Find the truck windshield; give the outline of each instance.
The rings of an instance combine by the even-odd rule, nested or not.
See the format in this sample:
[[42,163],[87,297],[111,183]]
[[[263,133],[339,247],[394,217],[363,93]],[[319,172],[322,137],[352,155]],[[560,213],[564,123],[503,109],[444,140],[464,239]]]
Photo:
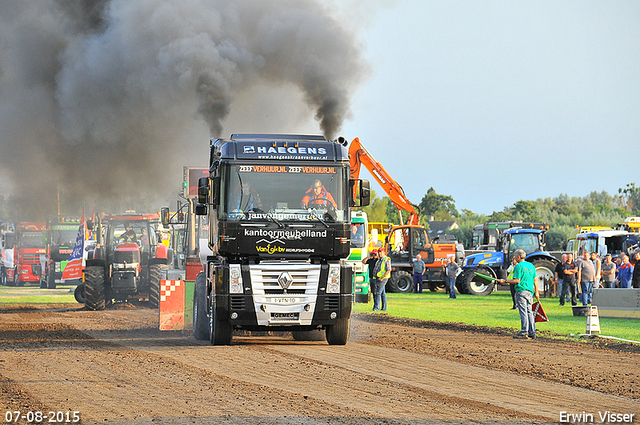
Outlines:
[[56,229],[55,228],[51,230],[51,239],[50,243],[59,246],[75,246],[76,238],[78,233],[78,229],[79,225],[66,228]]
[[329,166],[321,165],[308,166],[290,165],[240,165],[234,164],[223,170],[220,219],[244,221],[310,221],[343,222],[348,218],[346,193],[344,189],[347,176],[347,167],[333,165]]
[[43,237],[43,231],[22,231],[20,238],[20,245],[23,247],[44,248]]

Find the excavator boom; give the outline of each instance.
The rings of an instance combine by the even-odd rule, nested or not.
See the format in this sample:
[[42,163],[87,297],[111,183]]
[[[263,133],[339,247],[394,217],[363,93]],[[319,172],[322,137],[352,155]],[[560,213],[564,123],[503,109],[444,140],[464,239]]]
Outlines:
[[[410,215],[407,224],[410,225],[419,225],[419,207],[411,203],[405,195],[402,188],[371,155],[361,143],[357,137],[351,143],[349,148],[350,168],[350,179],[359,179],[360,168],[363,164],[369,171],[387,194],[398,209],[407,211]],[[400,219],[402,225],[402,215],[400,214]]]

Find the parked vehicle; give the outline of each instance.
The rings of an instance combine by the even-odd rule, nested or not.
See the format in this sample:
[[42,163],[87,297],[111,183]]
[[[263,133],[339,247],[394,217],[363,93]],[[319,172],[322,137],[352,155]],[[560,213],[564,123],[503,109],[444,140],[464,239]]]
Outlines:
[[358,179],[361,166],[366,167],[390,198],[399,211],[405,210],[410,214],[407,223],[392,227],[389,231],[385,243],[387,254],[391,260],[392,271],[386,287],[386,291],[408,293],[413,292],[414,286],[412,262],[419,253],[427,266],[422,280],[432,291],[445,290],[445,278],[443,270],[443,266],[450,256],[457,258],[457,241],[443,241],[446,243],[432,243],[426,229],[419,224],[419,207],[408,200],[402,188],[371,155],[364,147],[357,137],[351,143],[349,150],[349,155],[351,166],[351,179]]
[[546,229],[522,228],[510,228],[503,231],[497,243],[495,251],[470,255],[466,257],[463,263],[463,271],[456,280],[456,288],[460,293],[478,295],[489,295],[495,290],[494,282],[490,282],[475,273],[495,278],[506,278],[506,271],[511,263],[515,249],[523,249],[527,255],[525,259],[535,266],[541,291],[553,280],[555,268],[560,261],[544,249]]
[[23,286],[27,283],[39,283],[42,271],[42,267],[45,257],[45,246],[43,241],[44,235],[45,223],[25,222],[15,224],[15,232],[6,234],[5,245],[6,249],[13,249],[13,269],[7,269],[6,281],[8,286]]
[[80,284],[82,280],[78,279],[70,282],[66,282],[61,278],[66,265],[75,246],[78,233],[78,228],[81,224],[80,217],[62,216],[54,216],[47,219],[44,239],[46,254],[46,262],[40,281],[43,288],[55,289],[58,284]]

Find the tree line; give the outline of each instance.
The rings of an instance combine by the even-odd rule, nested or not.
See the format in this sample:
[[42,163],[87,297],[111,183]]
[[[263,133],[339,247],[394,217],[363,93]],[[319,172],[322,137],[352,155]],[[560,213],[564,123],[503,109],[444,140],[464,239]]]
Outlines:
[[[517,221],[544,222],[550,226],[546,239],[548,250],[565,250],[567,241],[578,226],[607,226],[614,227],[630,216],[640,216],[640,187],[636,187],[635,183],[629,183],[615,194],[594,191],[583,197],[570,197],[564,193],[555,197],[539,198],[535,200],[521,200],[489,215],[475,213],[467,209],[457,210],[454,199],[450,196],[436,193],[433,187],[429,188],[418,205],[420,210],[420,223],[427,227],[430,220],[455,220],[459,227],[448,232],[464,244],[465,248],[470,248],[472,243],[472,230],[475,225],[488,222]],[[400,223],[398,211],[389,197],[378,197],[373,190],[369,207],[360,208],[368,215],[369,222],[381,222]],[[409,215],[403,211],[403,223]]]

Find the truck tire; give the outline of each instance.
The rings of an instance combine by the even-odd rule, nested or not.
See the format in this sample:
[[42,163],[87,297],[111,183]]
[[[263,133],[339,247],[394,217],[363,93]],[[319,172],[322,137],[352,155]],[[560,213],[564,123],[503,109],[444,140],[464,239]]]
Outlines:
[[232,326],[229,322],[229,320],[216,319],[215,299],[212,299],[210,309],[209,326],[210,340],[213,345],[230,345],[232,340],[233,332]]
[[193,304],[193,335],[196,340],[206,340],[210,339],[208,320],[206,313],[206,279],[204,273],[200,273],[196,276]]
[[349,335],[349,318],[342,318],[337,320],[337,324],[326,326],[326,339],[329,345],[344,345],[347,343]]
[[160,292],[160,288],[161,264],[153,264],[149,266],[149,304],[150,308],[155,309],[159,309]]
[[389,292],[404,293],[412,293],[413,291],[414,284],[412,275],[405,271],[398,271],[392,274],[387,284],[386,290]]
[[87,309],[97,311],[104,310],[107,303],[106,298],[105,272],[103,266],[89,266],[85,268],[85,305]]
[[476,271],[480,273],[488,275],[493,276],[492,272],[486,269],[480,268],[476,268],[467,271],[464,275],[464,279],[463,284],[465,287],[467,292],[465,293],[472,295],[488,295],[492,293],[494,289],[494,283],[487,283],[483,281],[475,275]]
[[554,280],[555,274],[555,265],[552,260],[542,259],[537,259],[532,261],[533,266],[534,265],[538,279],[538,283],[539,287],[538,289],[541,294],[545,294],[545,289],[549,289],[549,284]]
[[295,341],[324,341],[326,336],[322,330],[313,330],[311,331],[292,331],[292,336]]
[[74,297],[78,303],[83,304],[85,304],[86,300],[85,289],[85,284],[81,284],[77,286],[76,287],[74,291]]

